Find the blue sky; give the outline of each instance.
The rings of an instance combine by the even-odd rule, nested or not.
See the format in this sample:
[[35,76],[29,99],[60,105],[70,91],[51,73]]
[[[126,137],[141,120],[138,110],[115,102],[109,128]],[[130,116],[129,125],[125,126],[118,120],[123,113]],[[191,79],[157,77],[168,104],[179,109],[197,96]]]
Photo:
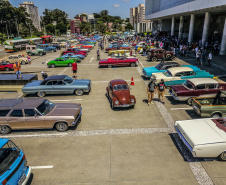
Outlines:
[[[129,12],[131,7],[135,7],[139,4],[145,3],[144,2],[144,0],[33,0],[34,4],[39,7],[39,15],[41,16],[45,8],[52,9],[58,8],[66,12],[69,16],[69,18],[73,18],[76,14],[83,13],[89,13],[87,14],[94,13],[98,13],[102,10],[108,9],[110,15],[117,16],[121,16],[121,18],[129,18]],[[18,7],[20,3],[23,3],[23,0],[9,0],[9,1],[13,6]]]

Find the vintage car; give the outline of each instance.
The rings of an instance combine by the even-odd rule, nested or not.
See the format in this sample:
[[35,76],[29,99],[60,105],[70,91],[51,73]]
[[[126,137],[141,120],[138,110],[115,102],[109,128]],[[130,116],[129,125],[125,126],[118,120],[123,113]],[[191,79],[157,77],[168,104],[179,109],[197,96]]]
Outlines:
[[226,159],[226,118],[222,118],[214,119],[208,118],[206,119],[197,119],[193,120],[177,121],[175,124],[175,128],[180,138],[194,157],[197,158],[214,158],[218,157],[221,160],[225,161]]
[[75,45],[78,46],[80,48],[85,49],[89,49],[89,50],[93,48],[93,45],[88,45],[80,44]]
[[57,50],[57,48],[55,47],[53,47],[48,44],[37,44],[37,48],[39,49],[43,49],[47,52],[56,52]]
[[103,66],[110,68],[112,68],[114,66],[129,66],[133,67],[137,66],[139,62],[137,58],[132,58],[123,57],[119,58],[111,58],[100,60],[99,65],[99,67],[105,67]]
[[85,57],[86,56],[79,54],[69,53],[64,55],[63,55],[60,57],[69,58],[77,58],[84,59]]
[[[46,99],[42,98],[30,98],[26,99],[20,98],[22,99],[0,99],[0,110],[1,114],[0,119],[0,134],[9,134],[12,130],[39,129],[51,129],[55,128],[57,130],[61,132],[67,131],[68,127],[75,126],[81,121],[81,117],[82,113],[81,114],[82,107],[81,109],[81,104],[71,103],[61,103],[55,104]],[[68,111],[61,111],[66,110]]]
[[49,46],[55,47],[58,51],[59,49],[60,51],[61,47],[59,44],[55,43],[49,43]]
[[167,60],[174,60],[176,57],[173,51],[167,51],[163,49],[149,49],[151,50],[147,52],[148,56],[147,54],[148,59],[152,61],[152,62],[156,62],[158,59],[162,59],[165,58]]
[[36,45],[26,45],[26,53],[30,56],[34,55],[38,55],[41,56],[46,54],[46,51],[43,49],[38,49]]
[[107,93],[106,94],[109,99],[109,100],[111,104],[111,108],[113,109],[116,107],[134,107],[136,103],[136,100],[134,96],[130,94],[129,86],[128,85],[126,81],[120,79],[116,79],[109,82],[107,87],[106,89]]
[[33,81],[27,84],[22,88],[22,92],[26,95],[27,94],[35,94],[40,97],[44,97],[47,93],[49,95],[56,94],[74,94],[80,96],[86,93],[90,92],[91,88],[91,80],[87,79],[75,79],[75,80],[71,78],[66,75],[54,75],[56,76],[51,76],[42,81]]
[[28,59],[25,57],[20,56],[22,55],[11,55],[8,57],[9,58],[3,61],[4,62],[8,64],[9,64],[12,63],[10,64],[17,62],[23,65],[27,64],[28,63]]
[[14,70],[13,65],[14,64],[8,64],[4,62],[1,62],[0,65],[0,70],[3,71],[7,71]]
[[200,71],[200,69],[195,66],[189,65],[180,65],[179,63],[175,62],[162,62],[156,65],[157,66],[143,68],[142,74],[143,73],[145,78],[149,78],[150,80],[150,76],[151,77],[153,73],[160,73],[164,72],[168,69],[174,67],[189,67],[193,69],[195,71]]
[[111,47],[109,47],[105,49],[105,52],[109,52],[111,50],[130,50],[131,49],[129,46],[127,47],[122,46],[118,45],[120,46],[114,45]]
[[87,55],[87,51],[81,51],[77,48],[70,48],[65,51],[62,51],[61,54],[64,55],[68,53],[80,54],[86,56]]
[[193,98],[192,103],[193,110],[200,116],[203,117],[211,117],[215,118],[222,117],[226,117],[226,91],[218,91],[218,92],[215,96],[203,97]]
[[108,55],[116,54],[120,53],[121,54],[130,53],[130,50],[110,50],[108,53]]
[[72,46],[72,49],[77,51],[81,51],[86,53],[88,56],[88,51],[89,53],[91,49],[89,48],[82,48],[81,46],[77,45],[76,46]]
[[66,42],[52,42],[51,44],[57,45],[61,47],[59,48],[65,48],[67,44]]
[[107,58],[120,58],[124,57],[131,58],[137,58],[135,54],[134,53],[131,57],[130,53],[121,54],[120,53],[116,54],[113,54]]
[[169,93],[173,96],[175,100],[183,101],[187,101],[187,102],[190,106],[192,103],[192,98],[195,97],[200,97],[217,96],[215,95],[219,92],[218,91],[226,90],[226,83],[220,83],[217,81],[213,79],[209,78],[195,78],[193,79],[187,80],[186,82],[181,85],[175,85],[170,88]]
[[215,76],[205,71],[196,71],[189,67],[172,67],[174,68],[170,68],[163,73],[153,73],[151,78],[152,80],[156,80],[158,84],[162,78],[165,82],[165,84],[166,86],[179,85],[183,84],[186,80],[194,78],[212,78]]
[[48,62],[47,65],[47,66],[52,68],[57,67],[71,67],[74,62],[74,61],[79,62],[81,62],[81,59],[77,58],[70,58],[68,59],[63,57],[59,57],[61,58],[58,58],[54,60]]

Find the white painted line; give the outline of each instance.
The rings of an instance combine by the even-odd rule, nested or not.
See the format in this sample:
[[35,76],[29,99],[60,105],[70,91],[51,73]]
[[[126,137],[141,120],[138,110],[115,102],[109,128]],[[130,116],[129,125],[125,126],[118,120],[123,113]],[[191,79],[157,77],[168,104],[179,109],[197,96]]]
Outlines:
[[49,100],[52,101],[63,101],[61,102],[66,101],[74,101],[74,100],[78,101],[82,101],[82,99],[73,99],[71,100]]
[[92,57],[90,61],[90,63],[93,61],[94,57]]
[[46,64],[51,60],[53,59],[50,59],[45,62],[42,64]]
[[139,67],[136,68],[139,74],[142,75],[142,69]]
[[142,66],[143,68],[144,66],[140,60],[139,62]]
[[[62,136],[60,137],[66,136],[69,134],[67,133],[59,133],[49,134],[45,134],[41,133],[43,134],[28,134],[24,135],[14,134],[7,135],[7,139],[8,137],[11,138],[28,138],[35,137],[33,138],[40,137],[51,137]],[[0,138],[5,138],[5,136],[0,136]]]
[[193,108],[172,108],[169,110],[193,110]]
[[18,94],[18,98],[21,98],[23,95],[23,93],[21,92],[19,93]]
[[49,169],[53,168],[53,165],[48,165],[50,166],[30,166],[31,169]]
[[69,67],[66,68],[57,75],[63,75],[64,73],[64,71],[65,73],[67,69],[68,71]]

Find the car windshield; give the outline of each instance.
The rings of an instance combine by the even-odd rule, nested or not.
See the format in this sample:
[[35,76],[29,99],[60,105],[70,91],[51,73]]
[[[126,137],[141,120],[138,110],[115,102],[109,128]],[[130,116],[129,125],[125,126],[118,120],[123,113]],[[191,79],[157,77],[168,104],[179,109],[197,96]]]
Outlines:
[[50,112],[52,111],[55,106],[55,104],[47,100],[43,100],[45,101],[40,105],[37,107],[37,109],[42,115],[46,115]]
[[190,89],[194,89],[194,88],[190,81],[186,81],[183,85],[188,88]]
[[156,69],[161,70],[161,69],[163,65],[159,63],[159,64],[155,66]]
[[18,157],[20,153],[20,150],[12,143],[14,142],[8,141],[0,150],[0,176],[6,172],[11,167],[14,162]]
[[164,73],[164,75],[168,77],[172,77],[172,75],[170,71],[168,70],[167,69]]
[[114,91],[121,90],[128,90],[128,86],[126,84],[123,84],[119,85],[115,85],[114,87]]
[[67,76],[67,77],[64,78],[64,81],[68,84],[72,84],[74,80],[71,78]]

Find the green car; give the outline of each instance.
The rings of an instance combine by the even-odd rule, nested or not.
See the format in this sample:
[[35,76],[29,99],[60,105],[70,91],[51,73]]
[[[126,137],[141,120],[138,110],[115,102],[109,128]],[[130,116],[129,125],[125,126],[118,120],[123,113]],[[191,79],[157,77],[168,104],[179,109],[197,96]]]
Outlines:
[[47,66],[53,68],[57,66],[63,67],[67,66],[65,67],[71,67],[75,60],[77,62],[75,63],[81,62],[81,59],[77,58],[72,58],[66,59],[62,57],[58,58],[47,63]]

